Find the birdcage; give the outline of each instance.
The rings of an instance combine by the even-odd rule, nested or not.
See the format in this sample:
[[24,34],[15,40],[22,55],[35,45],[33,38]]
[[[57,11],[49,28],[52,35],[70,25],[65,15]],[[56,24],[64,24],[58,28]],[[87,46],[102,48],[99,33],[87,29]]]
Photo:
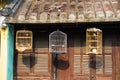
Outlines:
[[102,31],[100,29],[94,28],[90,28],[86,30],[86,54],[102,54]]
[[33,34],[32,31],[26,30],[18,30],[16,33],[16,49],[21,52],[26,51],[32,51],[32,47],[33,43],[32,45],[33,38]]
[[62,53],[67,53],[67,35],[63,32],[58,30],[53,32],[49,35],[49,51],[52,53],[59,53],[57,54]]
[[0,9],[1,9],[5,6],[6,2],[6,0],[0,0]]

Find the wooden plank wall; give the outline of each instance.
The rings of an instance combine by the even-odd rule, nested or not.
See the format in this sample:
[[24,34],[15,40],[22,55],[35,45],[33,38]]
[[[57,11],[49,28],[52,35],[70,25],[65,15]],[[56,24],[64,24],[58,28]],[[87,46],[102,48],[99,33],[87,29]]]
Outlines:
[[120,80],[120,41],[115,41],[113,44],[113,48],[112,49],[114,56],[113,61],[114,59],[114,65],[113,63],[114,67],[114,79],[116,80]]

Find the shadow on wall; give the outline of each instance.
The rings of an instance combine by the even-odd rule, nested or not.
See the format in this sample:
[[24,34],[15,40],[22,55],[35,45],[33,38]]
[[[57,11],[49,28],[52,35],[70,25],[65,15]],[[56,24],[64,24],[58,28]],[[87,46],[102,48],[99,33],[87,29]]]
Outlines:
[[36,59],[34,54],[23,54],[22,56],[22,60],[23,64],[27,67],[31,67],[30,68],[34,66],[37,62],[37,59]]
[[[64,57],[60,54],[57,54],[57,55],[53,61],[53,65],[58,69],[63,70],[65,70],[69,68],[69,59],[68,59]],[[64,54],[63,53],[63,55],[64,55]]]
[[103,63],[103,58],[98,56],[92,55],[90,55],[90,58],[89,67],[95,69],[100,69],[102,67]]
[[65,70],[69,68],[69,61],[59,60],[55,60],[54,62],[53,60],[53,64],[57,69],[64,70]]

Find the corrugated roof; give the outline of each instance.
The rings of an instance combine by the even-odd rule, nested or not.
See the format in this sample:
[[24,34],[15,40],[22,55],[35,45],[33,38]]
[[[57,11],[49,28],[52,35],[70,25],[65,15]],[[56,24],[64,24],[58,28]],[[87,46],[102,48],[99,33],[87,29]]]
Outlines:
[[16,15],[8,17],[6,20],[7,23],[60,23],[83,22],[90,22],[113,21],[120,21],[120,0],[25,0],[18,10]]

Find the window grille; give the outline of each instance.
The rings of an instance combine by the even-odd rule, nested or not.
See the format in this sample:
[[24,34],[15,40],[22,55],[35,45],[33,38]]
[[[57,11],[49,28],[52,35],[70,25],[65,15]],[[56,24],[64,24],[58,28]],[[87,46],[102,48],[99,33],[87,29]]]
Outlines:
[[93,28],[89,28],[88,30],[87,28],[86,35],[86,54],[102,54],[102,31],[99,29]]
[[53,32],[49,35],[49,51],[53,53],[66,53],[67,51],[67,35],[65,33],[58,30]]
[[32,49],[32,47],[33,35],[32,31],[26,30],[18,30],[16,33],[16,49],[21,52],[26,51],[31,51]]

